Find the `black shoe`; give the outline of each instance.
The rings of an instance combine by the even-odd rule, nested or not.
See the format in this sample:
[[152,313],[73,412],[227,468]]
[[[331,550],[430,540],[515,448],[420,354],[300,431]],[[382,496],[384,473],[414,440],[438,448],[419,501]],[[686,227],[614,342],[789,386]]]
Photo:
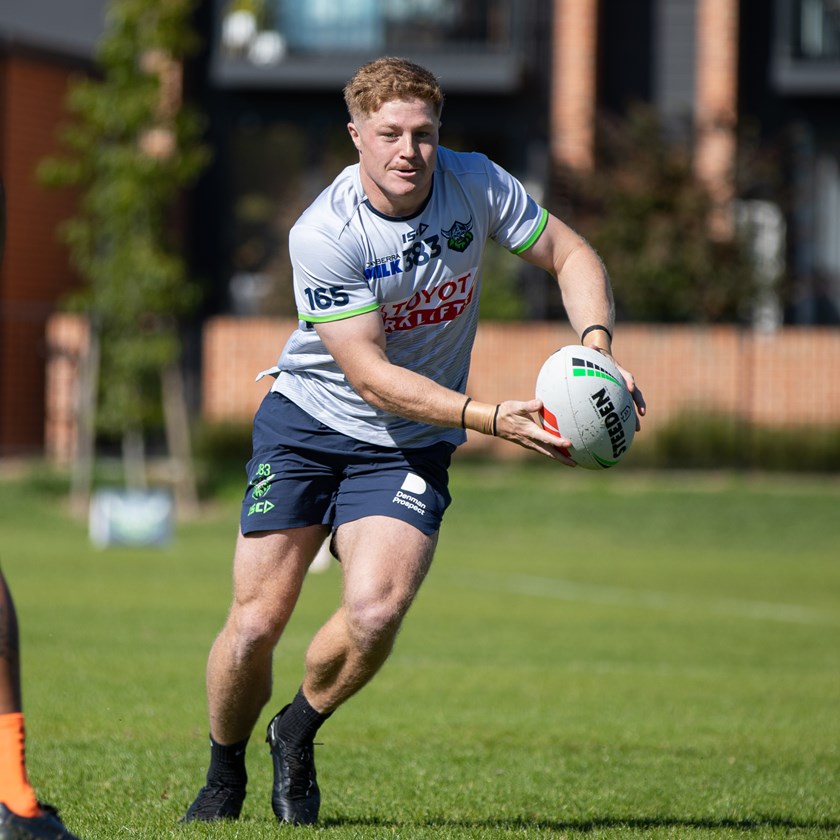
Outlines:
[[272,719],[267,728],[267,740],[273,760],[274,778],[271,801],[274,812],[279,822],[295,824],[313,824],[317,821],[320,803],[320,793],[317,782],[312,742],[297,748],[289,747],[279,734],[279,722],[288,705]]
[[235,820],[239,818],[246,793],[245,788],[230,788],[220,784],[206,784],[200,791],[182,819],[182,823],[197,821],[208,822],[225,819]]
[[35,817],[22,817],[9,810],[6,806],[0,803],[0,840],[80,840],[76,836],[69,832],[63,824],[55,808],[43,803],[38,803],[43,813]]

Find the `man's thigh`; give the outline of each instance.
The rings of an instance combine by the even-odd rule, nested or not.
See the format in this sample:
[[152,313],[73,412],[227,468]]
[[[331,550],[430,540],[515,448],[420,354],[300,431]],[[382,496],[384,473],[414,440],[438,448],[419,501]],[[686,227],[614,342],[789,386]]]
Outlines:
[[264,531],[238,536],[234,561],[234,611],[250,611],[249,620],[275,625],[284,625],[293,610],[309,565],[328,532],[324,526],[317,525],[280,531]]
[[390,516],[372,516],[342,524],[336,531],[334,543],[341,562],[344,579],[344,600],[360,604],[371,604],[387,600],[403,613],[412,602],[431,565],[438,540],[438,533],[426,534],[407,522]]

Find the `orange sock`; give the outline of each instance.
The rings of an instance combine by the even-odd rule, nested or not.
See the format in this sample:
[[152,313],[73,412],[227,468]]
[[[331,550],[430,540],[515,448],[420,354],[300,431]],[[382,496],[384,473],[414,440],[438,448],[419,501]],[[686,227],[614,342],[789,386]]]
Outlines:
[[25,759],[25,739],[24,716],[20,712],[0,715],[0,800],[12,811],[20,816],[27,817],[38,816],[40,812],[35,793],[27,778]]

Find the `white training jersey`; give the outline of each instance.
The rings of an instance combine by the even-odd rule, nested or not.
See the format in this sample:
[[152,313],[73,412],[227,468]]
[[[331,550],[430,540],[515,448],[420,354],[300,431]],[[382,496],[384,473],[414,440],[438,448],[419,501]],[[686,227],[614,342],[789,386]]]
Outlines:
[[422,447],[446,440],[457,447],[467,439],[463,429],[432,426],[376,409],[360,398],[320,340],[313,325],[379,310],[385,327],[387,356],[392,363],[415,371],[454,391],[465,392],[478,316],[482,256],[488,237],[517,254],[533,245],[547,223],[547,214],[527,193],[520,182],[480,153],[457,153],[440,146],[430,195],[423,207],[410,217],[386,217],[368,203],[360,181],[359,164],[347,167],[301,216],[291,230],[289,242],[299,326],[288,340],[276,367],[264,372],[276,376],[272,390],[279,391],[325,425],[358,440],[389,447]]

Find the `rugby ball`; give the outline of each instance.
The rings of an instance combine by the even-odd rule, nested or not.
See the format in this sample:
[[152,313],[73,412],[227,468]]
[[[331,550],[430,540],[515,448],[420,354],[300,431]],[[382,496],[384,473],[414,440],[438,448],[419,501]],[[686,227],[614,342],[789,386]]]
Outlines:
[[613,361],[596,350],[580,345],[564,346],[551,355],[540,368],[536,383],[536,396],[544,404],[539,413],[542,425],[550,433],[567,438],[573,443],[567,453],[581,467],[594,470],[615,467],[630,449],[635,434],[636,414],[633,399],[618,368]]

